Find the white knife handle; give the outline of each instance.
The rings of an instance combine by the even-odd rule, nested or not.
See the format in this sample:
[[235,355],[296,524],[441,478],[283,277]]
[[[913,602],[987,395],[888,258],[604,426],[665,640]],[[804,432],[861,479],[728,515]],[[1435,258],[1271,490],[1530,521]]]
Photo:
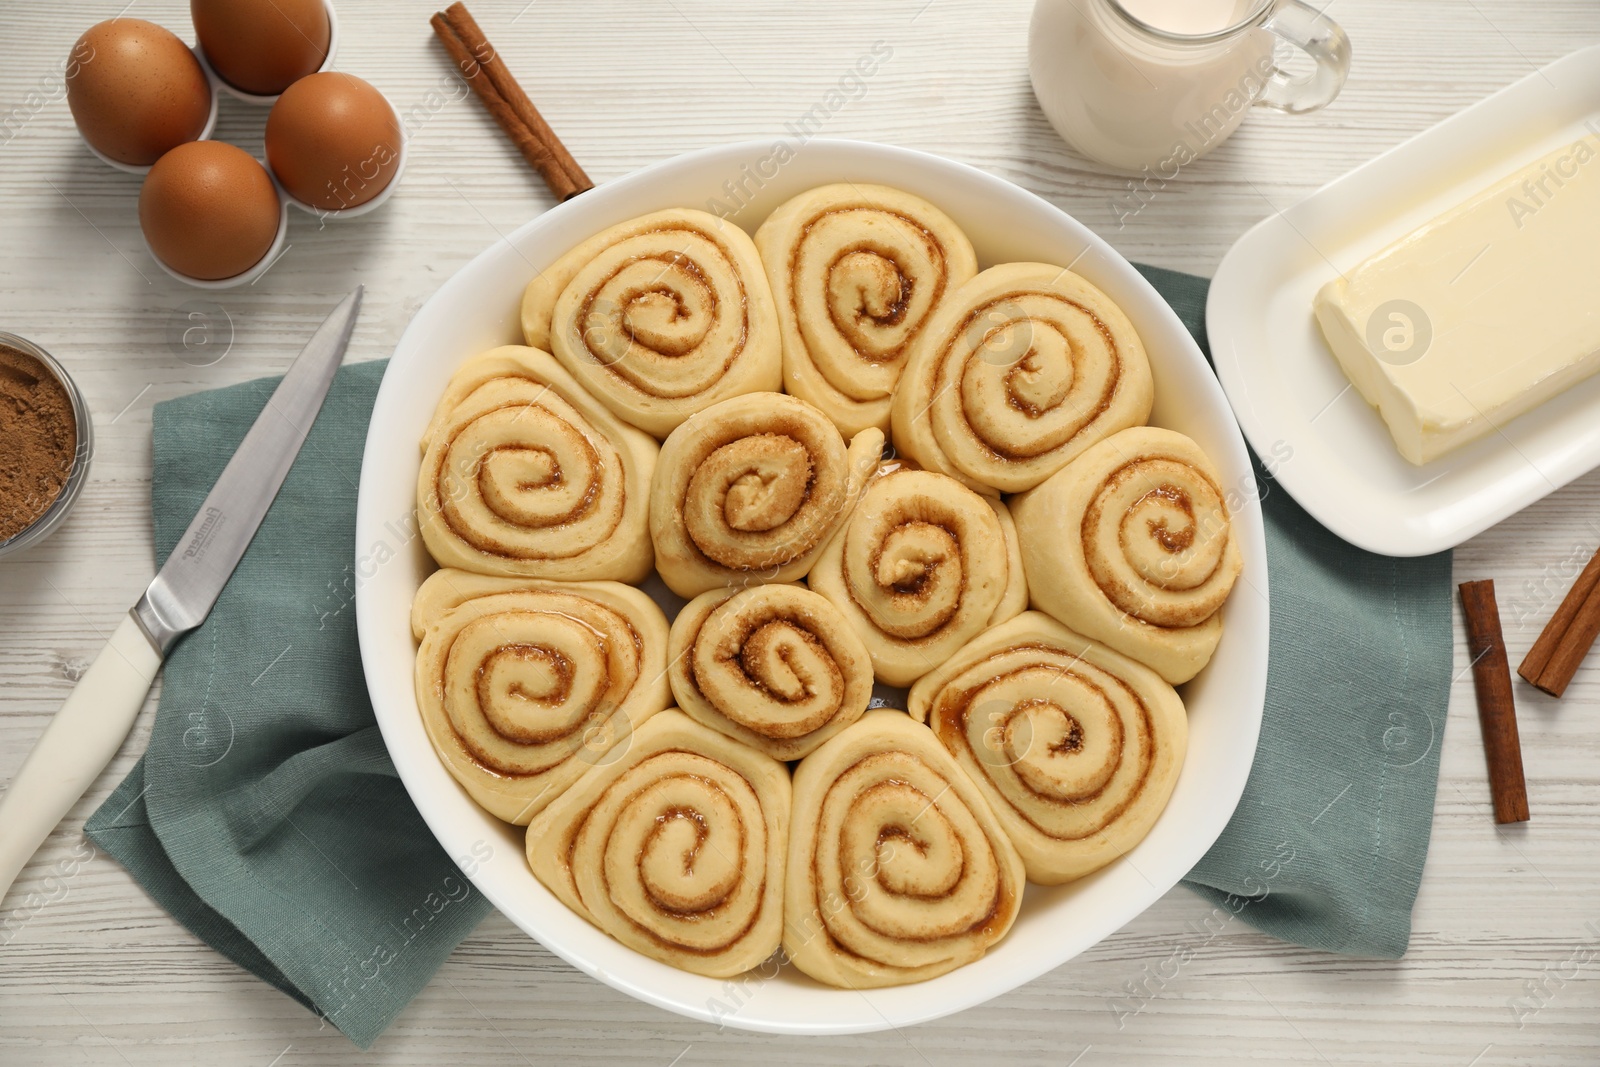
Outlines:
[[34,747],[0,801],[0,899],[41,844],[112,759],[128,735],[162,660],[132,615],[125,616],[104,649],[87,670]]

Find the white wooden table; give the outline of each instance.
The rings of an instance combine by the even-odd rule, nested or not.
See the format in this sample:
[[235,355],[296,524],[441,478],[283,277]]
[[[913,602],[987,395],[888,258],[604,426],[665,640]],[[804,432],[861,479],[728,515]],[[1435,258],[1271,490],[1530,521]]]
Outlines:
[[[802,1041],[723,1031],[649,1008],[580,975],[495,915],[474,933],[370,1053],[368,1062],[434,1064],[848,1062],[916,1065],[998,1060],[1082,1067],[1174,1057],[1178,1063],[1599,1064],[1600,1047],[1600,655],[1558,704],[1517,683],[1533,822],[1507,830],[1494,827],[1460,625],[1433,840],[1408,956],[1397,962],[1347,959],[1283,944],[1233,922],[1215,939],[1197,932],[1211,908],[1181,887],[1095,950],[1004,998],[936,1024],[870,1036]],[[406,116],[413,151],[402,189],[381,213],[326,230],[294,217],[288,254],[256,286],[210,295],[170,282],[142,250],[135,220],[136,180],[98,164],[77,141],[59,86],[60,65],[81,29],[120,12],[127,0],[0,1],[0,327],[34,339],[65,360],[88,396],[99,442],[92,478],[71,522],[45,545],[0,563],[0,782],[7,782],[110,628],[154,573],[148,510],[151,405],[165,398],[281,371],[336,294],[364,281],[369,296],[350,359],[385,357],[413,312],[458,265],[553,201],[473,100],[464,99],[426,23],[432,4],[342,0],[340,66],[374,81]],[[535,100],[598,182],[706,144],[777,134],[821,99],[860,54],[885,41],[894,54],[821,132],[929,149],[988,169],[1052,200],[1135,259],[1207,274],[1246,227],[1363,161],[1566,52],[1600,39],[1600,5],[1591,0],[1334,0],[1329,11],[1352,35],[1356,63],[1343,97],[1325,112],[1298,119],[1262,113],[1119,228],[1124,184],[1066,151],[1034,104],[1025,74],[1029,0],[746,0],[739,4],[699,0],[473,0],[474,11]],[[362,1056],[343,1036],[197,941],[149,900],[112,859],[85,854],[81,826],[146,746],[154,699],[123,751],[19,880],[0,917],[15,920],[0,953],[0,1062],[8,1064],[336,1063]],[[1497,578],[1514,663],[1600,536],[1600,472],[1461,547],[1456,579]],[[227,356],[209,367],[174,339],[207,307]],[[225,98],[218,135],[259,153],[262,114]],[[129,11],[191,36],[182,0],[136,0]],[[1140,1014],[1119,1021],[1112,1005],[1132,983],[1151,991]],[[1172,974],[1174,950],[1189,947],[1194,957]]]

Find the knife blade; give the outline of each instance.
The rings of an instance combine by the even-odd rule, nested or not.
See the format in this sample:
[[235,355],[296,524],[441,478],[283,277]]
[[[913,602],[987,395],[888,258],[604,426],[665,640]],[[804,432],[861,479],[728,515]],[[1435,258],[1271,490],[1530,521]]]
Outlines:
[[128,613],[39,739],[0,801],[0,900],[35,851],[114,756],[128,734],[165,655],[177,639],[203,622],[244,554],[300,450],[339,367],[359,313],[364,288],[358,285],[325,319],[299,354],[236,450],[181,539],[135,607]]

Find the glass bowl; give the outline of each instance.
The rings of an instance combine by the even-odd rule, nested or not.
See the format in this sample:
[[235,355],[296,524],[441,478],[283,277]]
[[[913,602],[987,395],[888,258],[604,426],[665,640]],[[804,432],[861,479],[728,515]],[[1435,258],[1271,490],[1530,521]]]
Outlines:
[[35,358],[61,383],[69,398],[76,427],[76,449],[67,479],[54,501],[29,525],[8,539],[0,540],[0,558],[19,551],[41,541],[62,524],[86,482],[93,452],[93,425],[87,405],[77,386],[61,364],[44,349],[22,337],[0,330],[0,344],[11,347]]

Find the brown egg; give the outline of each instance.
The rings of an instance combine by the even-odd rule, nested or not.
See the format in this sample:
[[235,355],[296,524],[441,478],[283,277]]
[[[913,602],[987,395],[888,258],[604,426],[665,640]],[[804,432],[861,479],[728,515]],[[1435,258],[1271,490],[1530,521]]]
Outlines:
[[69,108],[84,139],[102,154],[116,161],[138,166],[151,165],[172,147],[199,138],[209,117],[212,92],[201,66],[189,48],[169,30],[141,19],[116,18],[89,28],[75,44],[66,69],[66,91]]
[[319,209],[334,210],[359,206],[381,193],[396,174],[403,139],[398,119],[387,99],[369,83],[346,73],[330,71],[311,75],[291,85],[273,106],[266,125],[265,144],[268,163],[290,196]]
[[323,0],[191,0],[191,13],[199,43],[216,75],[243,92],[259,95],[278,95],[295,81],[318,70],[327,58],[331,39],[331,25]]
[[163,156],[148,172],[139,195],[139,223],[152,252],[173,271],[196,279],[217,280],[241,274],[259,262],[274,242],[281,219],[280,201],[266,168],[242,149],[222,142],[202,141],[182,145]]

